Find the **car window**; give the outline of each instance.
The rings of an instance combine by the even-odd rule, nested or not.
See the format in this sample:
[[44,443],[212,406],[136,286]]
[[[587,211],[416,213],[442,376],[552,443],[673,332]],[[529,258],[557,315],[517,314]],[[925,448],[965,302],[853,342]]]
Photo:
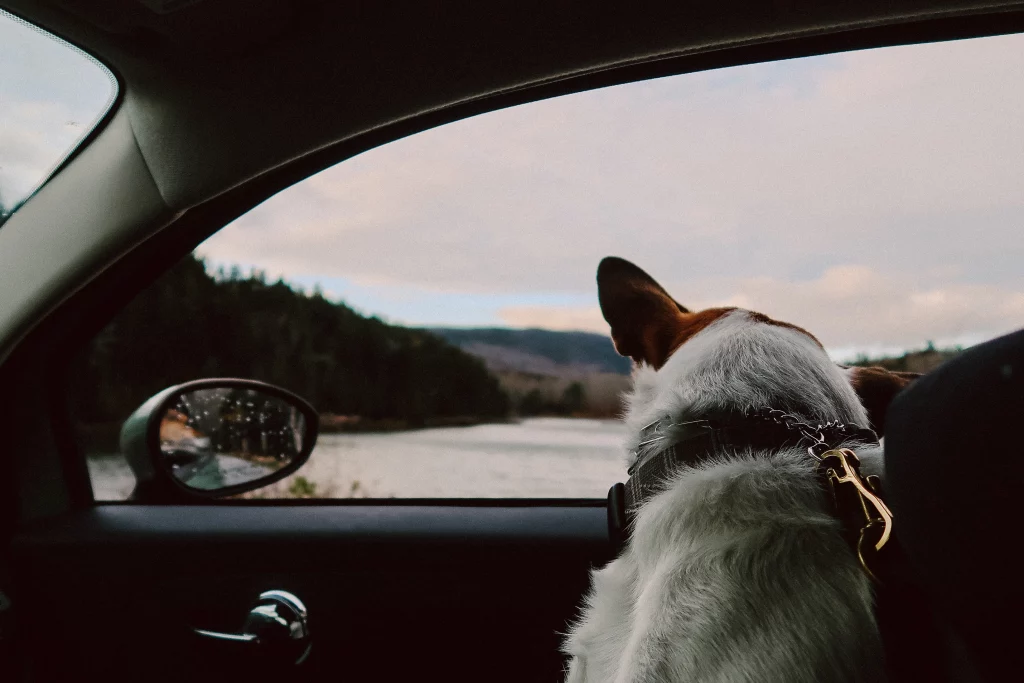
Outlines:
[[923,372],[966,347],[1024,324],[1024,187],[1024,87],[1024,38],[1016,35],[827,55],[664,78],[531,103],[442,126],[359,155],[283,191],[222,229],[135,299],[88,345],[76,363],[69,395],[98,500],[124,499],[135,485],[116,441],[123,420],[145,399],[171,384],[203,377],[229,376],[269,381],[302,395],[319,411],[323,431],[309,463],[286,479],[246,495],[257,497],[603,497],[611,484],[626,479],[620,394],[629,386],[630,361],[616,355],[597,304],[593,273],[601,257],[614,254],[642,264],[690,309],[740,305],[812,331],[835,360]]
[[61,39],[0,9],[0,169],[0,225],[49,178],[53,172],[105,116],[116,99],[118,88],[116,80],[108,69],[92,57]]

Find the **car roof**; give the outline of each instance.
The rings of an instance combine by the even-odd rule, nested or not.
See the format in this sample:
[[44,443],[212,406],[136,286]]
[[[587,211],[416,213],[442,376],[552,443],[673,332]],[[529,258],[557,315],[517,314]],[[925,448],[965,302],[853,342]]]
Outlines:
[[[101,3],[0,0],[0,4],[82,47],[107,63],[122,80],[123,100],[138,145],[162,197],[172,209],[193,206],[259,174],[333,145],[354,152],[410,132],[491,108],[615,82],[803,53],[920,39],[921,30],[893,31],[892,27],[955,19],[1021,5],[997,0],[865,0],[855,3],[831,0],[808,3],[722,0],[718,2],[660,3],[461,2],[447,3],[338,2],[330,0],[111,0]],[[840,33],[846,36],[830,42],[812,38]],[[778,44],[803,40],[783,51]],[[749,49],[771,44],[771,50]]]

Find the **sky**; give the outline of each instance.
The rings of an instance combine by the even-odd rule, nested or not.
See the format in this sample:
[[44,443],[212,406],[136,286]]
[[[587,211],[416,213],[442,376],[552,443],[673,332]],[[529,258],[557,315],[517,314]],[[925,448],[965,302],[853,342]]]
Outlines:
[[63,159],[105,114],[116,95],[116,85],[109,71],[76,49],[41,32],[0,11],[0,205],[9,207],[17,205],[34,191]]
[[196,250],[213,266],[237,264],[309,289],[319,286],[328,296],[395,323],[413,325],[538,327],[609,332],[597,305],[594,273],[602,256],[621,255],[645,269],[691,310],[726,304],[748,308],[807,328],[839,359],[938,345],[968,345],[1024,326],[1024,83],[1024,35],[838,54],[664,78],[527,104],[442,126],[364,153],[284,190],[213,236]]

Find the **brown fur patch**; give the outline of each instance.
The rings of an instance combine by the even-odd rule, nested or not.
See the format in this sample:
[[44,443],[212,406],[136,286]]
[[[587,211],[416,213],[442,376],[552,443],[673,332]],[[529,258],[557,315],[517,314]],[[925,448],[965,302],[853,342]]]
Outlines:
[[642,283],[632,288],[624,308],[628,312],[621,314],[618,324],[612,324],[612,339],[617,351],[622,355],[631,357],[636,362],[646,362],[657,367],[661,365],[671,351],[671,343],[680,321],[690,315],[683,312],[673,299],[657,287]]
[[667,337],[667,344],[663,341],[659,346],[658,339],[645,335],[645,348],[650,350],[647,360],[655,369],[659,369],[676,350],[691,338],[724,315],[737,309],[733,307],[708,309],[694,313],[679,313],[670,328],[671,332]]
[[881,367],[852,367],[850,371],[850,382],[868,413],[872,428],[880,437],[884,435],[886,414],[888,406],[896,394],[920,375],[916,373],[900,372],[893,372]]
[[824,349],[820,341],[812,334],[803,328],[786,322],[775,320],[763,314],[754,312],[750,312],[751,319],[755,321],[775,326],[791,329],[799,332],[810,338],[815,344]]
[[[699,312],[682,314],[672,322],[672,331],[671,340],[667,348],[663,351],[658,345],[659,337],[655,335],[645,336],[645,347],[648,351],[647,359],[655,359],[659,362],[650,362],[656,369],[660,368],[674,352],[688,340],[727,313],[737,310],[734,306],[708,309]],[[791,329],[804,334],[819,346],[823,348],[819,340],[804,329],[792,324],[772,319],[761,313],[746,311],[750,319],[755,322]]]

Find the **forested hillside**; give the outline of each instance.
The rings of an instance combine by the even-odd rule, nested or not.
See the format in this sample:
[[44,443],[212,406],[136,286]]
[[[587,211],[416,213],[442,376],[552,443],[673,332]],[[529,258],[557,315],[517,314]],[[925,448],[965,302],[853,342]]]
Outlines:
[[503,389],[511,398],[514,411],[520,415],[570,415],[592,417],[617,417],[622,411],[621,395],[630,385],[631,360],[617,355],[609,335],[574,331],[557,331],[537,329],[471,328],[440,328],[433,331],[483,361],[491,372],[497,376]]
[[305,294],[280,281],[271,283],[260,277],[244,277],[237,271],[212,277],[201,260],[189,256],[142,293],[96,337],[77,361],[72,377],[72,405],[79,422],[90,424],[121,421],[149,396],[170,385],[197,378],[225,376],[258,379],[286,387],[306,398],[322,413],[359,416],[371,420],[398,420],[413,425],[444,417],[471,416],[480,419],[503,416],[509,411],[509,400],[482,362],[429,332],[395,326],[359,314],[343,304],[331,302],[318,293]]
[[432,330],[450,342],[474,354],[486,359],[493,369],[535,373],[556,376],[577,376],[595,373],[612,373],[628,375],[631,367],[630,360],[617,354],[608,334],[537,329],[473,328],[438,328]]

